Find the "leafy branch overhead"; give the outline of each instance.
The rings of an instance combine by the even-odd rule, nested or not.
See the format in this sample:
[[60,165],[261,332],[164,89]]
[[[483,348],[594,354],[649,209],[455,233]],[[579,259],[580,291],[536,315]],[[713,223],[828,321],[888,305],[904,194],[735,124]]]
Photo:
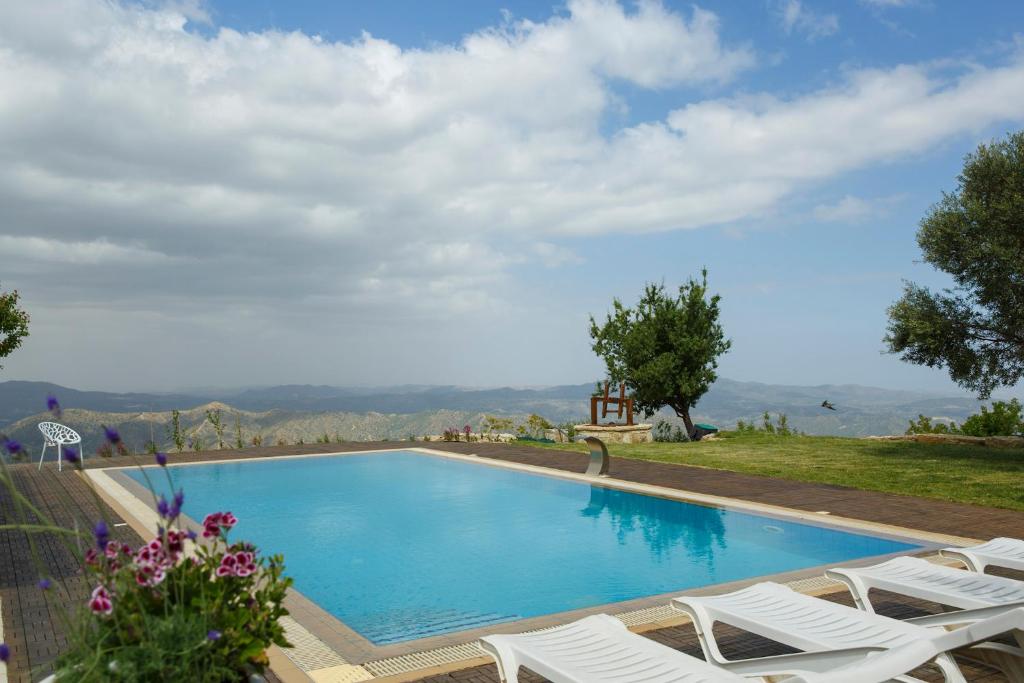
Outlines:
[[20,346],[24,338],[28,336],[28,326],[30,319],[28,313],[18,307],[19,295],[17,289],[10,292],[0,292],[0,358],[5,358]]
[[999,142],[983,145],[966,159],[956,192],[945,194],[921,222],[917,237],[925,262],[950,275],[956,286],[936,292],[914,283],[906,283],[903,296],[890,307],[888,332],[885,338],[889,350],[909,362],[930,367],[946,367],[953,381],[985,398],[998,386],[1012,386],[1024,378],[1024,132],[1018,132]]
[[719,322],[720,295],[708,296],[707,271],[703,270],[699,281],[692,278],[679,287],[677,295],[669,294],[663,285],[648,284],[636,308],[625,307],[619,299],[613,300],[613,310],[602,325],[590,317],[592,348],[606,363],[608,374],[613,382],[625,381],[639,411],[650,416],[667,404],[683,420],[689,433],[694,432],[689,412],[717,378],[717,359],[732,347]]

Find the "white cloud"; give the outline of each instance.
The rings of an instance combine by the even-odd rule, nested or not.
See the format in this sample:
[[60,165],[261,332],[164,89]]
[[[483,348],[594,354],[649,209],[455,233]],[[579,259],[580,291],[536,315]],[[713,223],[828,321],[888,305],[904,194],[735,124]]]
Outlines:
[[565,247],[547,242],[537,242],[532,245],[534,253],[546,267],[554,268],[566,265],[577,265],[583,263],[584,259],[577,254],[572,250]]
[[[954,77],[923,64],[847,72],[833,88],[780,98],[767,94],[722,96],[731,78],[755,62],[749,47],[723,44],[714,15],[699,9],[681,15],[649,0],[628,11],[611,0],[573,0],[564,16],[481,29],[457,44],[407,50],[370,34],[350,42],[333,42],[295,32],[191,32],[182,11],[88,0],[0,3],[0,251],[20,261],[17,285],[39,305],[74,305],[162,311],[187,318],[198,308],[224,308],[224,329],[247,331],[251,321],[310,310],[354,327],[369,320],[440,320],[456,311],[496,309],[515,297],[513,274],[529,252],[551,267],[575,263],[574,240],[581,235],[645,233],[725,224],[759,216],[795,193],[849,170],[922,152],[954,136],[1024,117],[1024,63],[1017,54],[1001,65],[971,68]],[[618,80],[661,91],[681,104],[664,118],[606,131],[608,110],[623,104],[613,89]]]
[[826,222],[855,223],[862,223],[871,218],[876,218],[886,215],[894,205],[903,199],[902,195],[867,199],[851,195],[845,195],[837,201],[831,204],[818,204],[813,211],[813,216],[818,220]]
[[777,4],[779,19],[786,33],[799,32],[812,41],[832,35],[838,32],[839,28],[838,16],[831,13],[819,13],[808,8],[799,0],[781,0]]

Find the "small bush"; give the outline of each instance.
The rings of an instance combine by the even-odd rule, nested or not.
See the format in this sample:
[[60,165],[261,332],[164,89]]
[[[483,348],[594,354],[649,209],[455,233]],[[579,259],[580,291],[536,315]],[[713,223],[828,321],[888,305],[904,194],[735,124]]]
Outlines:
[[931,418],[919,413],[917,421],[910,421],[906,434],[910,435],[915,434],[940,434],[957,433],[958,431],[956,424],[952,422],[948,425],[942,422],[932,423]]
[[1009,402],[997,401],[992,403],[991,410],[981,405],[981,412],[968,418],[960,428],[961,433],[971,436],[985,437],[990,436],[1010,436],[1024,433],[1024,422],[1021,418],[1022,406],[1018,399],[1013,399]]
[[687,442],[690,440],[679,425],[674,427],[665,420],[659,420],[656,424],[653,430],[653,437],[655,442]]

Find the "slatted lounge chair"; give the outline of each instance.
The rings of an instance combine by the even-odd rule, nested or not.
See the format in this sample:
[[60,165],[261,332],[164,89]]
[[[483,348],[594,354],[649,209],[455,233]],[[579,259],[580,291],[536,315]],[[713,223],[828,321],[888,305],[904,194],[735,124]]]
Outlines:
[[891,680],[909,680],[903,674],[953,650],[987,641],[1000,634],[1024,627],[1024,609],[1010,611],[955,631],[923,630],[922,636],[886,650],[879,647],[862,647],[826,652],[800,653],[712,664],[695,658],[630,632],[621,621],[607,615],[595,615],[564,626],[530,634],[485,636],[481,640],[482,648],[494,657],[502,683],[518,683],[518,671],[523,666],[557,683],[737,683],[769,677],[785,683],[880,683]]
[[[829,651],[857,648],[891,649],[905,647],[933,636],[937,629],[929,628],[964,623],[963,612],[957,612],[958,617],[942,614],[900,621],[798,593],[785,586],[772,583],[760,583],[729,594],[714,596],[685,596],[673,599],[671,605],[691,616],[706,659],[723,665],[728,661],[720,651],[713,633],[714,623],[720,622],[761,636],[803,651],[809,656],[829,657]],[[960,683],[965,680],[952,656],[946,651],[935,656],[935,662],[947,681]],[[1009,612],[1000,608],[988,608],[997,617]],[[999,653],[993,662],[1003,668],[1004,653]],[[990,661],[990,657],[979,655],[979,659]]]
[[983,573],[988,566],[993,566],[1024,571],[1024,540],[1002,537],[990,540],[986,543],[965,548],[946,548],[939,551],[942,556],[963,561],[971,571]]
[[826,571],[826,576],[843,583],[848,587],[858,608],[874,613],[868,593],[873,589],[887,591],[969,611],[968,613],[984,614],[983,608],[998,607],[1006,608],[1024,606],[1024,582],[998,576],[984,574],[938,565],[917,557],[899,557],[877,565],[857,568],[836,568]]
[[58,470],[62,471],[62,447],[75,444],[81,444],[81,438],[79,434],[72,429],[59,423],[51,422],[42,422],[37,425],[44,438],[44,444],[38,468],[40,469],[44,459],[47,447],[56,446],[58,455]]

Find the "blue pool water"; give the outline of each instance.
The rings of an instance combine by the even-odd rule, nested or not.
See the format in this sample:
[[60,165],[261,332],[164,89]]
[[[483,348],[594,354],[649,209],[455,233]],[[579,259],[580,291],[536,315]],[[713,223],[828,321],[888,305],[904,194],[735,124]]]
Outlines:
[[[252,541],[269,553],[281,553],[299,591],[375,644],[392,643],[496,623],[876,555],[911,550],[916,546],[885,539],[620,491],[567,480],[404,451],[383,453],[169,467],[176,485],[185,487],[185,512],[200,522],[209,511],[230,510],[241,520],[231,536]],[[143,484],[139,471],[128,473]]]

